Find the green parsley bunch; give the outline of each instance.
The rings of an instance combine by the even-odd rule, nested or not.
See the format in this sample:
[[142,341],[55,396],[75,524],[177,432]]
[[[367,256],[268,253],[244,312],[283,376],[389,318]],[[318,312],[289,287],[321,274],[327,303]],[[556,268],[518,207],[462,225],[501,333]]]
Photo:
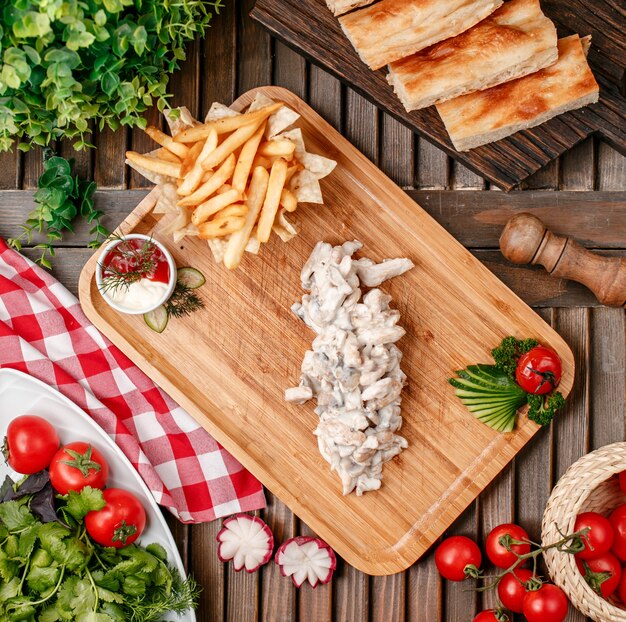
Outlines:
[[75,139],[75,149],[89,147],[90,120],[96,122],[101,129],[106,125],[115,130],[121,125],[145,127],[146,122],[142,115],[155,101],[161,111],[166,107],[168,77],[185,57],[185,44],[205,31],[213,12],[220,12],[221,0],[7,0],[0,10],[0,152],[9,149],[14,139],[18,138],[18,149],[27,150],[33,145],[46,146],[54,139],[64,137]]

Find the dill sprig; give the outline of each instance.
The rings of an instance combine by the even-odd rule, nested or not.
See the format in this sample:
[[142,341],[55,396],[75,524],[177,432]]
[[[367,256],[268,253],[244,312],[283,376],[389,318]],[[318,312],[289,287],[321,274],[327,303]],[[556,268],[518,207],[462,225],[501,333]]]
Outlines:
[[171,297],[164,305],[169,315],[178,318],[186,316],[204,307],[204,302],[195,294],[193,290],[178,281]]

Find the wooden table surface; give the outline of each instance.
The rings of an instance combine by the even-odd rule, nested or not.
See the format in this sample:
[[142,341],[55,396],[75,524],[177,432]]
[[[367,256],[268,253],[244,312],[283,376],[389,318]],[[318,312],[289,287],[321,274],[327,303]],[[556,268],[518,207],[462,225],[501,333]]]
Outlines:
[[[507,194],[489,187],[485,181],[418,138],[356,94],[266,34],[247,17],[253,0],[229,1],[204,40],[193,44],[183,70],[172,76],[173,104],[186,104],[195,115],[203,115],[214,100],[228,102],[254,86],[270,84],[285,86],[304,98],[513,289],[564,337],[576,355],[577,376],[573,393],[552,427],[541,432],[451,528],[450,533],[471,535],[482,542],[492,527],[502,522],[519,521],[536,541],[544,506],[553,485],[573,461],[590,450],[624,438],[626,355],[624,310],[601,307],[584,287],[549,277],[541,270],[512,266],[503,259],[496,247],[502,225],[514,211],[531,211],[541,216],[556,232],[576,237],[586,246],[608,255],[626,256],[626,158],[594,139],[588,140],[528,180],[523,189]],[[387,577],[367,577],[341,561],[330,586],[296,590],[272,562],[257,574],[236,573],[217,560],[215,537],[221,522],[185,527],[171,518],[170,522],[185,563],[204,589],[198,615],[198,621],[339,622],[469,622],[476,611],[493,604],[493,596],[466,591],[467,586],[442,582],[436,574],[432,552],[404,573]],[[99,183],[98,205],[107,211],[104,224],[113,229],[146,192],[147,182],[123,165],[125,148],[146,151],[152,146],[140,130],[97,133],[95,151],[75,154],[68,143],[58,144],[61,155],[76,157],[79,171]],[[11,237],[32,206],[32,191],[41,172],[41,154],[35,151],[25,154],[0,154],[0,236]],[[88,234],[82,225],[73,237],[67,237],[58,249],[53,273],[75,293],[80,269],[92,252],[84,248]],[[268,508],[260,513],[272,528],[278,541],[309,530],[279,500],[268,495]],[[567,621],[585,620],[572,609]],[[158,113],[151,114],[151,123],[160,124]],[[37,254],[32,248],[24,250],[30,258]]]

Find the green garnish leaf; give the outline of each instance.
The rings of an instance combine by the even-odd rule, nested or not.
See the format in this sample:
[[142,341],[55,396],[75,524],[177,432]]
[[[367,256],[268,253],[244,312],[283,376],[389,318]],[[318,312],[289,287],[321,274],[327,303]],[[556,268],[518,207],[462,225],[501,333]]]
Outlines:
[[565,400],[560,392],[556,392],[548,395],[544,395],[528,394],[528,399],[529,409],[527,415],[529,419],[542,426],[548,425],[551,421],[556,411],[564,406]]
[[534,339],[530,339],[519,340],[512,336],[503,339],[500,345],[492,350],[491,352],[497,367],[505,373],[509,378],[514,379],[517,362],[521,355],[529,351],[534,347],[538,345],[538,341]]
[[81,520],[91,511],[101,510],[106,504],[101,490],[86,486],[79,492],[70,490],[67,496],[67,503],[66,508],[67,512],[77,520]]
[[0,520],[11,533],[14,533],[25,529],[30,526],[35,524],[36,520],[29,510],[27,506],[22,504],[17,501],[9,501],[4,503],[0,504]]

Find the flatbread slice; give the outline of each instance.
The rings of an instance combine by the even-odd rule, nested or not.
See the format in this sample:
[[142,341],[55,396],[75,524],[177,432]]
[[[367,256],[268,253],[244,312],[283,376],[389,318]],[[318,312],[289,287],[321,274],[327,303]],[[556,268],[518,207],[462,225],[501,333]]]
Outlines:
[[502,5],[502,0],[381,0],[376,3],[343,16],[338,21],[362,60],[372,69],[377,69],[389,63],[414,53],[438,42],[460,34],[485,18]]
[[366,6],[375,1],[373,0],[326,0],[326,4],[335,16],[339,16],[357,8]]
[[556,28],[549,18],[542,13],[539,0],[510,0],[484,20],[458,36],[440,42],[413,55],[391,63],[387,79],[408,111],[422,108],[533,73],[556,62],[558,57]]
[[534,127],[560,114],[599,101],[599,87],[588,65],[582,42],[577,34],[558,40],[559,57],[556,63],[533,74],[481,91],[469,94],[437,105],[438,110],[453,143],[457,151],[465,151],[503,138],[523,129]]

